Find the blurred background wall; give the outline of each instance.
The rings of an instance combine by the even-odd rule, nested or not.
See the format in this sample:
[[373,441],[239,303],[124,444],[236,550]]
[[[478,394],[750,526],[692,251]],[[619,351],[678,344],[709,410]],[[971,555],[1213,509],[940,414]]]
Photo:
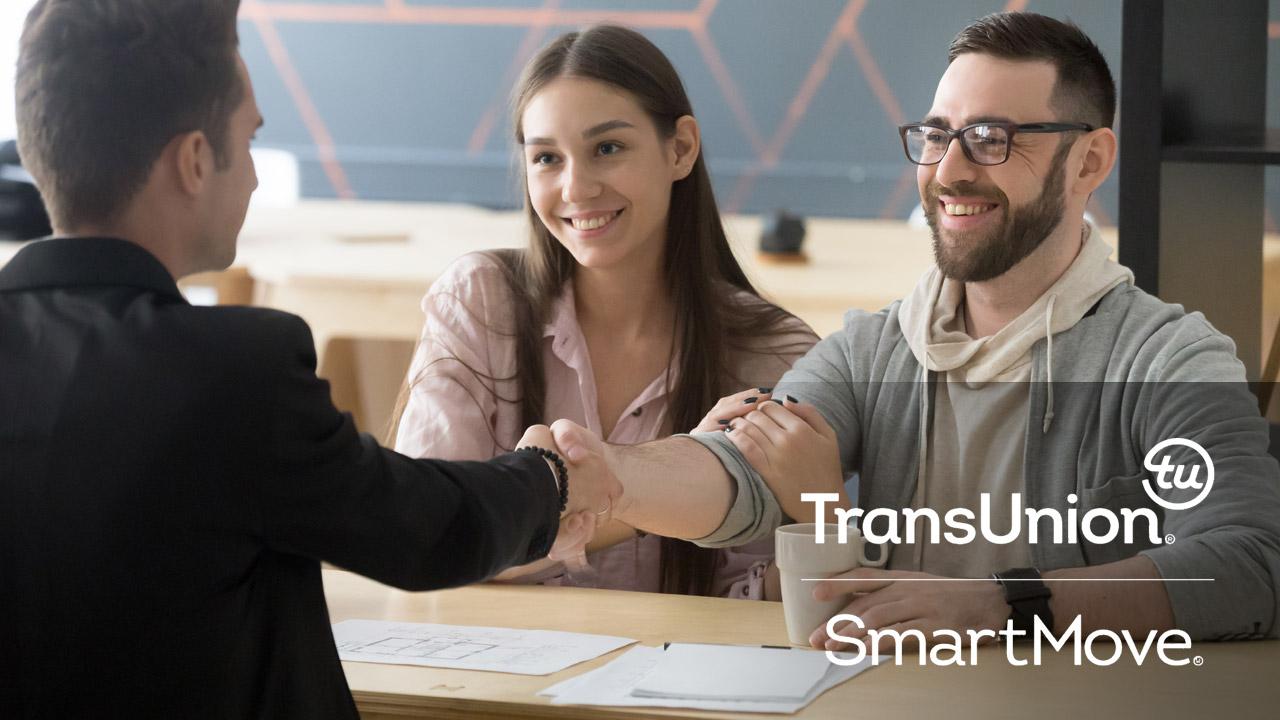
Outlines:
[[[969,21],[995,10],[1026,8],[1074,20],[1093,36],[1119,74],[1120,3],[1113,0],[635,0],[329,1],[244,0],[241,27],[243,53],[252,70],[267,123],[259,143],[296,152],[301,162],[303,196],[456,201],[506,208],[519,204],[511,173],[513,152],[506,98],[521,66],[537,49],[559,34],[592,22],[611,20],[642,30],[671,58],[684,79],[703,129],[704,145],[721,205],[728,211],[763,212],[783,207],[805,214],[856,217],[906,217],[917,202],[913,171],[903,157],[895,125],[920,118],[928,110],[950,38]],[[1111,182],[1100,195],[1095,212],[1104,223],[1115,219],[1115,185]]]
[[[670,56],[685,80],[704,131],[705,147],[721,204],[728,211],[763,212],[784,207],[804,214],[855,217],[907,217],[916,202],[912,171],[902,157],[894,126],[921,117],[929,106],[951,36],[973,18],[1002,9],[1025,9],[1075,21],[1096,40],[1119,76],[1121,2],[1109,0],[242,0],[240,38],[267,122],[258,146],[285,150],[299,157],[303,197],[464,202],[505,209],[519,203],[512,176],[512,144],[506,100],[519,68],[534,51],[560,33],[595,21],[615,21],[640,29]],[[3,0],[0,13],[0,141],[13,135],[12,71],[20,22],[32,0]],[[1091,211],[1105,225],[1116,220],[1114,177],[1099,194]],[[1269,181],[1267,227],[1273,231],[1280,208],[1280,185]],[[1271,39],[1280,38],[1280,0],[1271,0]],[[1280,89],[1280,69],[1272,52],[1269,98]],[[1270,126],[1280,127],[1280,107],[1269,101]]]

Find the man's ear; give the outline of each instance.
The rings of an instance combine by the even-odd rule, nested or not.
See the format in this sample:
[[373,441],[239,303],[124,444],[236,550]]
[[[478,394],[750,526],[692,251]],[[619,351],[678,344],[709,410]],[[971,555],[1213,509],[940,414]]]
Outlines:
[[679,118],[675,124],[675,130],[671,141],[674,158],[674,174],[673,181],[681,180],[689,175],[700,153],[700,129],[695,118],[688,114]]
[[172,160],[175,174],[182,192],[190,196],[199,195],[213,172],[213,152],[207,138],[202,131],[197,130],[179,135],[171,141],[169,150],[173,153]]
[[1087,134],[1081,143],[1078,170],[1074,178],[1069,178],[1075,193],[1087,196],[1093,193],[1109,176],[1117,160],[1117,139],[1111,128],[1101,128]]

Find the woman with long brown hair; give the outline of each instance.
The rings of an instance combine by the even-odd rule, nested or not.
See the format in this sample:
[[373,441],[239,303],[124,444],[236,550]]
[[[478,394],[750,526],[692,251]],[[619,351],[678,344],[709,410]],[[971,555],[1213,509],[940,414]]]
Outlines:
[[[818,339],[805,323],[758,296],[735,259],[724,232],[701,151],[700,132],[679,76],[660,50],[640,34],[617,26],[599,26],[559,37],[528,62],[513,97],[515,135],[522,154],[525,209],[531,233],[528,249],[469,254],[457,260],[422,300],[427,321],[407,379],[406,400],[396,436],[396,449],[411,455],[480,460],[512,448],[526,426],[568,417],[620,445],[644,442],[691,429],[717,430],[716,418],[702,419],[721,397],[744,386],[762,389],[740,395],[742,403],[765,401],[768,388]],[[644,536],[616,521],[599,529],[590,548],[591,584],[618,589],[759,597],[769,550],[758,553],[708,550],[681,540]],[[584,582],[584,574],[567,575],[560,563],[546,561],[505,573],[503,579],[567,584]]]

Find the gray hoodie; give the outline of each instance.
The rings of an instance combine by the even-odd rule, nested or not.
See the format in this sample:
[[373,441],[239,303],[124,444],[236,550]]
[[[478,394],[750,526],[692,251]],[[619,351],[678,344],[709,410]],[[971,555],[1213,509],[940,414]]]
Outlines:
[[[1259,414],[1231,340],[1214,329],[1200,313],[1188,313],[1123,282],[1110,289],[1078,321],[1032,343],[1023,466],[1023,507],[1056,509],[1063,517],[1083,517],[1090,509],[1149,509],[1159,518],[1159,535],[1176,537],[1172,544],[1152,543],[1140,524],[1133,543],[1113,542],[1039,542],[1030,546],[1033,564],[1043,570],[1109,563],[1141,553],[1151,558],[1164,578],[1213,578],[1211,582],[1166,582],[1176,624],[1197,640],[1280,636],[1280,467],[1268,453],[1268,426]],[[820,342],[783,377],[774,390],[814,404],[836,431],[844,471],[859,473],[859,508],[910,508],[919,481],[922,424],[938,378],[919,363],[900,324],[900,301],[879,312],[849,311],[843,329]],[[763,480],[721,432],[689,436],[711,449],[738,484],[736,498],[720,528],[697,542],[708,547],[735,546],[768,536],[784,520],[779,505]],[[1216,470],[1216,482],[1200,504],[1186,510],[1165,510],[1144,491],[1146,451],[1169,438],[1190,438],[1206,449]],[[1167,500],[1186,499],[1161,489]],[[1052,342],[1052,367],[1046,351]]]
[[[922,415],[932,420],[919,425],[917,483],[911,507],[929,508],[941,514],[955,507],[979,513],[982,493],[986,493],[994,521],[991,527],[1001,535],[1012,530],[1013,499],[1023,491],[1033,345],[1046,337],[1047,411],[1041,421],[1047,430],[1053,422],[1053,334],[1070,329],[1119,283],[1133,283],[1133,273],[1110,259],[1112,250],[1088,223],[1072,265],[1034,303],[995,334],[975,339],[968,334],[964,315],[965,283],[944,277],[935,265],[926,273],[899,306],[898,319],[916,361],[935,376],[934,392],[922,392]],[[924,571],[950,577],[989,577],[994,572],[1032,563],[1027,533],[1019,533],[1011,543],[989,543],[981,537],[968,544],[904,542],[893,547],[888,568]],[[921,371],[920,382],[928,383],[929,373]]]

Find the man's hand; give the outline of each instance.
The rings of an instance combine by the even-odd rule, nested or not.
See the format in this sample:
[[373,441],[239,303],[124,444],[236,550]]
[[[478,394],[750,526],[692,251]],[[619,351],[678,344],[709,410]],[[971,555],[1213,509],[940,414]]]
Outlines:
[[[993,580],[954,581],[920,572],[892,571],[858,567],[833,579],[817,583],[813,589],[814,598],[821,601],[831,600],[843,595],[852,595],[853,599],[840,613],[858,616],[866,627],[861,629],[851,622],[838,623],[834,629],[838,635],[864,639],[870,629],[919,630],[930,640],[935,630],[948,629],[964,634],[967,629],[997,631],[1004,628],[1010,613],[1002,588]],[[810,643],[814,648],[839,651],[849,649],[851,645],[829,638],[825,623],[811,634]],[[893,647],[877,648],[883,652],[893,652]]]
[[[575,483],[570,483],[570,508],[590,511],[596,516],[598,525],[605,523],[615,514],[623,494],[623,487],[613,469],[609,464],[608,448],[599,436],[571,421],[562,419],[552,423],[550,430],[557,447],[576,470],[576,477],[581,477],[581,488],[575,487]],[[582,504],[576,507],[574,493],[579,489],[584,493],[579,500]]]
[[[849,501],[845,493],[836,435],[816,407],[787,397],[784,405],[777,402],[765,402],[745,416],[732,420],[726,435],[764,480],[787,515],[799,521],[810,521],[813,508],[800,500],[803,492],[836,493],[840,495],[839,507],[849,508]],[[826,521],[835,522],[834,515]]]
[[677,437],[631,446],[608,445],[592,432],[567,420],[558,420],[551,427],[556,444],[578,468],[575,476],[600,475],[594,482],[617,490],[608,505],[603,499],[587,506],[586,510],[601,512],[600,521],[615,518],[633,528],[661,536],[687,539],[704,538],[723,523],[734,498],[735,484],[713,453],[692,439]]
[[622,494],[622,487],[613,474],[604,469],[604,462],[600,455],[580,447],[571,453],[557,445],[551,429],[542,425],[535,425],[526,430],[517,447],[536,446],[557,452],[566,463],[569,477],[568,500],[565,513],[561,520],[558,534],[548,557],[558,560],[582,556],[597,527],[607,521],[612,509]]

